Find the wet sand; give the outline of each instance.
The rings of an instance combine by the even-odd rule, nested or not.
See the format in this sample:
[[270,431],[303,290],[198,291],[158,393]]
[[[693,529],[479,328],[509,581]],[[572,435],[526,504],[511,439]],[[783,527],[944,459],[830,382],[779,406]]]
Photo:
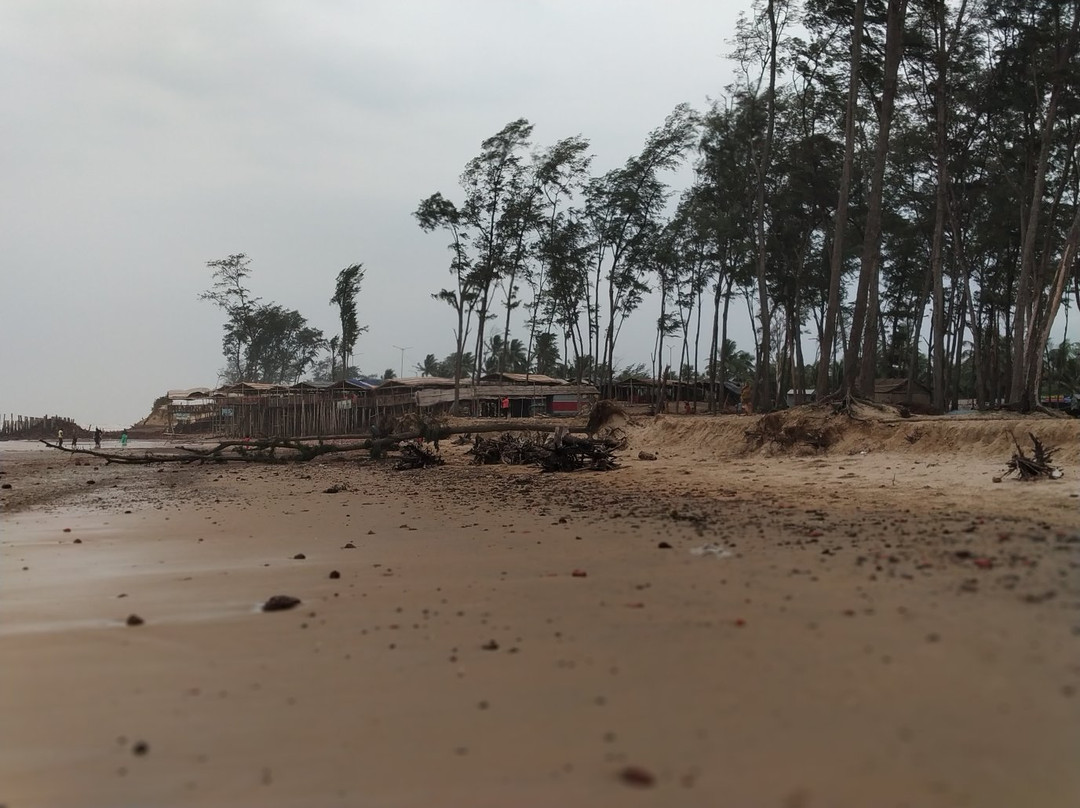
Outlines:
[[[526,468],[468,466],[463,447],[443,445],[447,466],[411,472],[342,460],[291,466],[124,467],[1,449],[5,509],[0,547],[0,806],[644,805],[835,806],[1071,806],[1080,803],[1080,536],[1077,426],[1038,424],[1064,444],[1065,479],[1046,483],[992,482],[1004,468],[999,427],[957,435],[954,425],[902,425],[884,433],[855,429],[827,453],[744,452],[742,419],[667,418],[632,428],[621,470],[548,476]],[[276,593],[301,598],[295,610],[264,614],[258,605]],[[657,452],[656,462],[636,460],[639,449]]]

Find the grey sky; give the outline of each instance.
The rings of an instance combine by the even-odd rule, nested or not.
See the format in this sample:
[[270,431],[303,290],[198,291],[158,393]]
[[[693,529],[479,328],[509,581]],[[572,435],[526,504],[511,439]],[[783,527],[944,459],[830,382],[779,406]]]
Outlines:
[[[27,415],[68,414],[84,424],[129,424],[146,414],[153,399],[170,388],[215,383],[220,366],[221,315],[196,295],[210,284],[206,261],[245,251],[253,261],[252,289],[261,297],[298,310],[329,335],[335,332],[335,310],[328,305],[337,271],[359,261],[369,270],[359,300],[361,322],[371,325],[356,347],[356,363],[367,373],[400,366],[396,345],[407,346],[406,371],[430,351],[442,357],[453,350],[451,311],[428,296],[449,281],[444,236],[423,234],[410,216],[420,199],[436,191],[458,199],[457,176],[484,139],[518,116],[530,119],[538,146],[578,133],[592,140],[595,172],[623,163],[679,101],[704,109],[732,78],[725,55],[737,15],[750,0],[442,0],[271,2],[267,0],[6,0],[0,8],[0,241],[3,269],[0,303],[0,411]],[[648,361],[656,312],[647,306],[626,326],[617,354],[626,362]],[[748,348],[749,333],[734,334]]]

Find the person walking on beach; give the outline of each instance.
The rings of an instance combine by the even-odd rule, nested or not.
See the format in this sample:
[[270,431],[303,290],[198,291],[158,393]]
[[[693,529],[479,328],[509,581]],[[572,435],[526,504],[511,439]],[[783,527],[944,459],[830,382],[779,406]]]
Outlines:
[[128,436],[126,430],[123,430],[120,437],[120,441],[121,447],[126,447],[128,440]]
[[72,433],[71,444],[72,449],[77,449],[77,438],[78,440],[77,428],[75,428]]
[[63,428],[59,428],[57,434],[58,446],[62,448],[64,444],[64,437]]
[[94,440],[95,448],[100,450],[101,444],[101,431],[99,427],[96,427],[94,431]]

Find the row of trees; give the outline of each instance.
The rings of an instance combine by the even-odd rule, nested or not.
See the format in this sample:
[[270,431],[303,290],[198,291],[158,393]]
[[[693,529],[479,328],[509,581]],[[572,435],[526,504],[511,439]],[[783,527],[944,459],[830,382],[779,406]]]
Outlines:
[[[1036,404],[1050,330],[1063,304],[1080,297],[1080,167],[1076,158],[1080,127],[1080,0],[757,0],[735,31],[732,54],[738,78],[704,114],[680,104],[622,166],[593,177],[588,140],[572,136],[544,149],[533,147],[531,123],[517,119],[486,140],[462,173],[456,201],[437,192],[421,202],[414,214],[422,229],[448,235],[451,283],[434,295],[454,311],[453,376],[516,367],[535,368],[540,339],[555,340],[574,375],[610,384],[615,374],[615,348],[623,328],[651,291],[657,303],[652,369],[658,376],[670,341],[696,376],[700,360],[713,382],[728,376],[727,325],[732,302],[748,306],[754,325],[757,405],[774,406],[788,386],[869,396],[879,376],[908,376],[929,382],[938,409],[964,395],[983,405],[1004,400],[1025,409]],[[529,334],[514,352],[510,320],[520,308]],[[678,196],[670,183],[684,160],[692,165],[692,181]],[[817,357],[803,357],[803,339],[816,341]]]
[[308,325],[306,318],[298,312],[254,296],[249,287],[249,279],[252,273],[251,261],[243,252],[206,263],[212,274],[212,286],[199,296],[221,309],[225,315],[222,348],[226,363],[218,375],[227,385],[245,380],[281,384],[294,384],[307,374],[326,381],[357,374],[350,362],[357,340],[368,328],[358,324],[356,299],[364,276],[363,264],[352,264],[338,273],[330,304],[338,308],[340,333],[327,340],[321,330]]

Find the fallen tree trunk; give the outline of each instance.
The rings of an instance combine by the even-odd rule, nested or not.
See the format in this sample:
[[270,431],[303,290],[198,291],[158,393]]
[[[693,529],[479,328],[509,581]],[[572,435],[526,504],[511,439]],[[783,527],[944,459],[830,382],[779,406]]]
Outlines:
[[[417,430],[345,443],[330,442],[334,439],[321,436],[302,438],[284,438],[222,441],[208,447],[175,446],[171,452],[146,451],[141,454],[131,454],[65,447],[43,439],[39,441],[49,447],[66,453],[86,455],[103,460],[108,464],[143,465],[174,462],[185,463],[257,462],[267,463],[304,462],[327,455],[369,450],[376,459],[404,442],[424,438],[431,440],[437,448],[439,440],[456,435],[472,435],[484,433],[529,432],[553,433],[559,430],[584,434],[582,427],[569,429],[564,425],[519,425],[503,423],[456,428],[443,427],[434,432],[430,429],[426,435]],[[293,454],[278,454],[278,450],[285,450]]]

